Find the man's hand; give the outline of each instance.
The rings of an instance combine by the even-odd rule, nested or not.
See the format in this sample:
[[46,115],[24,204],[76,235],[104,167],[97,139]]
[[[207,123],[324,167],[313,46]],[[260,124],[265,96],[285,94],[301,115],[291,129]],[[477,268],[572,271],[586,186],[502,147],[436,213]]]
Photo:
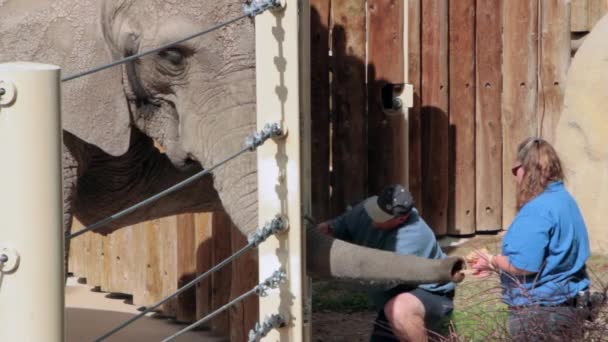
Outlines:
[[329,221],[325,221],[327,222],[320,223],[317,227],[321,232],[329,236],[333,236],[333,231],[329,223]]

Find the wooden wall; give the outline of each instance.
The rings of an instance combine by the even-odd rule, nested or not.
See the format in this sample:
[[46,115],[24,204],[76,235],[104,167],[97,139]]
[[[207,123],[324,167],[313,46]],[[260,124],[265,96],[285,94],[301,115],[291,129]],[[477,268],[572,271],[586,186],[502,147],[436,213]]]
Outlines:
[[[143,306],[156,303],[247,244],[246,239],[232,224],[227,215],[221,211],[212,213],[185,214],[142,223],[122,229],[106,237],[91,232],[72,240],[69,269],[74,275],[85,278],[88,284],[99,287],[101,291],[132,294],[134,305]],[[192,322],[206,315],[254,286],[258,283],[257,250],[252,250],[175,299],[162,306],[162,314],[183,322]],[[222,336],[230,336],[232,341],[244,341],[248,332],[258,320],[258,309],[257,298],[252,297],[211,321],[208,327]],[[81,229],[82,225],[76,222],[71,230]]]
[[570,26],[572,32],[589,32],[597,22],[606,12],[608,8],[608,0],[571,0],[571,19]]
[[[571,32],[589,30],[606,9],[606,0],[573,1],[571,7],[568,0],[411,0],[407,2],[395,0],[315,0],[313,4],[313,54],[318,57],[313,68],[313,122],[316,135],[313,155],[321,167],[315,169],[315,215],[321,220],[337,215],[349,205],[379,191],[383,186],[393,182],[407,182],[423,215],[438,236],[449,235],[461,236],[507,228],[514,215],[514,184],[510,172],[517,144],[527,136],[540,135],[551,141],[561,112],[566,74],[570,60]],[[414,106],[409,112],[409,179],[403,179],[402,138],[398,120],[404,117],[391,115],[382,101],[385,86],[402,84],[404,60],[408,61],[408,82],[414,86]],[[403,57],[402,14],[406,3],[409,11],[408,36],[408,55]],[[367,6],[368,20],[353,13],[364,13]],[[330,49],[327,55],[319,50]]]

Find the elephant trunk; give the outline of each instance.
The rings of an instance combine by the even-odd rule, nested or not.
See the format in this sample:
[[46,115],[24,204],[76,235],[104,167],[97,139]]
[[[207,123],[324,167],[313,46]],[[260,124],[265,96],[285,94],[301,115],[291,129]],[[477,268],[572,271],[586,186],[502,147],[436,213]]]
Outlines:
[[258,200],[257,193],[257,173],[255,169],[255,153],[247,153],[232,161],[227,165],[214,172],[214,185],[218,192],[223,206],[233,222],[245,236],[255,231],[258,227],[257,204]]
[[[461,281],[463,277],[464,259],[453,257],[441,260],[434,260],[384,251],[363,247],[332,238],[321,233],[316,227],[310,226],[307,230],[307,258],[308,272],[313,275],[321,277],[330,277],[368,281],[378,283],[405,283],[412,284],[456,282]],[[225,208],[234,223],[242,233],[247,235],[258,228],[257,195],[257,175],[255,167],[255,153],[242,155],[239,159],[233,160],[228,167],[223,167],[214,173],[214,184]]]
[[410,255],[401,255],[391,252],[354,245],[328,236],[322,233],[317,228],[312,226],[307,229],[307,267],[310,274],[320,277],[327,277],[362,280],[377,283],[404,283],[414,285],[428,283],[444,283],[452,281],[459,282],[464,279],[463,270],[465,266],[464,259],[457,257],[450,257],[445,259],[437,260],[422,258]]

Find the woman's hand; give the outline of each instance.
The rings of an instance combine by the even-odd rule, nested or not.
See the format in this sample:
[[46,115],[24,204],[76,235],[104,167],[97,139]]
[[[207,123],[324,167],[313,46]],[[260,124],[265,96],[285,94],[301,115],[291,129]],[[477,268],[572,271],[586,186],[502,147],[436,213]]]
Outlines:
[[472,276],[480,278],[489,276],[496,269],[492,262],[494,256],[491,254],[484,248],[484,249],[474,251],[469,254],[466,259],[469,266],[473,269]]

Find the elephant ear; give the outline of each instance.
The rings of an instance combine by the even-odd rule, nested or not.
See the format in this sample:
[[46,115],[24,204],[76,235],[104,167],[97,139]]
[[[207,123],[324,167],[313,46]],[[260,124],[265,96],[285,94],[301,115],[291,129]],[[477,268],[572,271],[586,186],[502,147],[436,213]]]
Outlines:
[[[62,69],[63,77],[81,72],[109,62],[113,59],[102,32],[101,19],[103,11],[99,11],[98,0],[77,0],[59,3],[53,0],[38,0],[34,2],[19,1],[3,2],[0,9],[0,62],[17,61],[28,61],[59,65]],[[130,134],[130,122],[129,109],[123,88],[122,67],[115,67],[103,71],[62,83],[62,114],[63,128],[85,141],[98,147],[112,155],[122,155],[128,148]]]
[[[64,122],[64,127],[88,142],[95,145],[111,155],[120,155],[126,152],[129,144],[130,130],[130,112],[125,89],[124,66],[120,65],[68,82],[64,87],[65,108],[66,118]],[[109,63],[122,57],[107,35],[107,26],[116,15],[116,1],[103,1],[100,11],[89,11],[95,14],[88,22],[92,24],[88,29],[89,48],[79,58],[86,60],[86,64],[71,72],[75,73]],[[97,4],[90,4],[95,8],[99,8]]]

